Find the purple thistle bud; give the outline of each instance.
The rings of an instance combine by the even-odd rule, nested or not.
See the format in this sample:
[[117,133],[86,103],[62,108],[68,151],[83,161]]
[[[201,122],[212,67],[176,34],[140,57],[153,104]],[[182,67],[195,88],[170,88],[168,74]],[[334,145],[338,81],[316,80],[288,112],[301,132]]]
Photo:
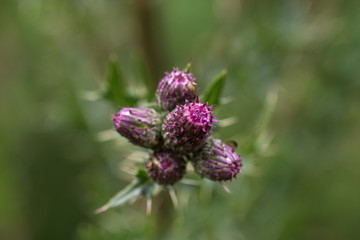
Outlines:
[[158,114],[155,110],[147,108],[122,108],[118,113],[113,116],[114,125],[118,133],[125,137],[132,143],[139,146],[147,148],[154,148],[158,145],[161,134],[160,133],[160,126],[161,122],[160,118]]
[[170,149],[177,151],[181,153],[192,152],[199,150],[209,136],[211,131],[213,128],[212,122],[216,122],[215,116],[212,115],[211,107],[207,107],[207,104],[199,103],[198,99],[194,102],[190,103],[186,101],[186,105],[179,105],[165,117],[162,127],[162,132],[164,140],[164,146]]
[[220,140],[215,139],[211,139],[205,143],[202,149],[192,161],[195,171],[203,177],[210,179],[214,181],[223,181],[232,180],[232,178],[236,178],[236,175],[241,172],[242,162],[239,156],[234,151],[231,147],[224,143]]
[[184,174],[186,170],[186,164],[184,158],[179,154],[171,152],[158,152],[152,154],[149,159],[147,163],[147,170],[150,176],[153,180],[159,184],[166,185],[171,185],[175,183],[181,179]]
[[181,105],[185,104],[186,99],[191,102],[195,100],[197,94],[197,90],[195,80],[191,73],[187,73],[187,70],[183,71],[180,71],[175,67],[172,72],[166,74],[164,78],[160,81],[156,93],[156,97],[159,105],[161,109],[169,111],[173,110],[177,105]]

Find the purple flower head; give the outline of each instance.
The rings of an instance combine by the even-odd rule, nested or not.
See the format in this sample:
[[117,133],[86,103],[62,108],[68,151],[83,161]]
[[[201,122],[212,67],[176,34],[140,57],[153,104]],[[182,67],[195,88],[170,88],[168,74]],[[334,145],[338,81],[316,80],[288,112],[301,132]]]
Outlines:
[[156,152],[151,155],[147,164],[147,170],[150,176],[153,180],[159,184],[166,185],[171,185],[175,183],[181,179],[184,174],[186,170],[186,164],[183,157],[179,154],[171,152]]
[[169,111],[173,110],[177,105],[181,105],[185,104],[186,99],[191,102],[195,100],[197,94],[197,90],[195,80],[191,73],[187,73],[187,70],[183,71],[180,71],[175,67],[172,72],[166,74],[164,78],[160,81],[156,93],[156,97],[159,105],[161,109]]
[[212,114],[211,107],[207,107],[207,104],[199,103],[198,99],[194,102],[190,103],[186,101],[186,105],[179,105],[165,117],[162,127],[162,132],[164,140],[164,145],[165,147],[181,153],[192,152],[199,150],[209,136],[211,131],[214,127],[212,123],[217,121]]
[[122,108],[118,113],[114,115],[113,119],[114,125],[118,133],[125,137],[132,143],[139,146],[147,148],[154,148],[158,145],[160,137],[160,129],[161,121],[159,116],[155,110],[147,108]]
[[241,172],[242,162],[239,156],[234,151],[231,147],[224,143],[220,140],[215,139],[211,139],[205,143],[202,149],[192,161],[195,171],[203,177],[210,179],[214,181],[223,181],[232,180],[232,178],[236,178],[236,175]]

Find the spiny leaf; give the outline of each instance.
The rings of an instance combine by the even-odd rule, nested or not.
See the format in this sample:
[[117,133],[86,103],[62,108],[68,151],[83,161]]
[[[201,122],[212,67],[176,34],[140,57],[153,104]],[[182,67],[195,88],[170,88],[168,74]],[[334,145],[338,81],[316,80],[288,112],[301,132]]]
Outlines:
[[203,96],[202,102],[208,102],[209,105],[211,105],[215,104],[215,106],[220,103],[220,99],[222,91],[224,87],[227,74],[227,70],[225,69],[213,79],[208,87],[205,91],[204,95]]
[[124,189],[119,192],[112,198],[103,206],[96,210],[95,213],[100,213],[105,211],[111,208],[119,206],[131,200],[141,196],[145,196],[149,199],[151,197],[155,189],[156,184],[148,177],[145,171],[146,170],[138,169],[137,173],[136,174],[136,179],[131,183]]
[[104,97],[112,102],[117,105],[125,105],[127,104],[126,95],[125,97],[126,91],[126,84],[122,73],[118,65],[117,57],[113,54],[112,54],[109,59],[105,75],[106,81],[106,88],[105,92]]

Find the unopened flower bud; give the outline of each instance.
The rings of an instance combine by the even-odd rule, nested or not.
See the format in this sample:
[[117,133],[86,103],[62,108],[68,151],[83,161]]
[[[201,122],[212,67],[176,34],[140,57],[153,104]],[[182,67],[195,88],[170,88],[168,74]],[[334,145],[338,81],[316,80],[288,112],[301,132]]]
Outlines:
[[197,90],[195,80],[191,73],[187,73],[187,70],[183,71],[180,71],[175,67],[172,72],[166,74],[164,78],[160,81],[156,93],[156,97],[159,105],[161,109],[169,111],[173,110],[177,105],[181,105],[185,104],[186,99],[190,102],[195,100],[197,94]]
[[186,170],[186,164],[183,157],[180,154],[172,152],[156,152],[151,155],[147,164],[147,170],[150,176],[153,180],[159,184],[166,185],[171,185],[175,183],[181,179],[184,174]]
[[236,175],[241,172],[242,162],[239,156],[234,151],[231,147],[224,143],[220,140],[214,139],[209,139],[204,145],[202,149],[192,161],[195,171],[203,177],[210,179],[214,181],[223,181],[232,180],[232,178],[236,178]]
[[190,103],[188,102],[184,105],[179,105],[165,117],[162,127],[162,131],[165,147],[182,153],[190,152],[194,152],[201,148],[201,147],[209,136],[211,131],[214,127],[212,123],[217,121],[212,114],[211,107],[207,107],[207,104],[199,103],[198,99],[194,102]]
[[125,137],[132,143],[139,146],[147,148],[154,148],[158,145],[160,138],[160,128],[161,122],[160,118],[158,114],[155,110],[147,108],[122,108],[118,113],[114,115],[113,119],[114,125],[118,133]]

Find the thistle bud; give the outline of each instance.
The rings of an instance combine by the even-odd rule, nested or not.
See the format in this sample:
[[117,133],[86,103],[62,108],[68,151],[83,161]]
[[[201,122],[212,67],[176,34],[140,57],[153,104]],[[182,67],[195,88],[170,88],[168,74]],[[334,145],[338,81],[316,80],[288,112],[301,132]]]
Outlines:
[[177,105],[181,105],[185,104],[186,99],[191,102],[195,100],[197,94],[197,90],[195,80],[191,73],[187,73],[187,70],[183,71],[180,71],[175,67],[172,72],[166,74],[164,78],[160,81],[156,93],[156,97],[159,105],[161,109],[169,111],[173,110]]
[[171,185],[175,183],[181,179],[184,174],[186,170],[186,164],[183,157],[179,154],[171,152],[158,152],[152,154],[149,159],[147,163],[147,170],[151,178],[156,182],[163,185]]
[[186,101],[186,105],[179,105],[165,117],[162,127],[162,132],[164,140],[164,146],[168,148],[181,153],[192,152],[199,150],[209,136],[211,131],[213,128],[212,122],[216,122],[215,116],[212,115],[211,107],[207,107],[207,103],[205,104],[199,103],[198,99],[193,104]]
[[232,180],[232,178],[236,178],[236,175],[241,171],[242,163],[240,157],[234,151],[231,147],[224,143],[220,140],[215,139],[211,139],[205,143],[202,149],[192,161],[195,171],[203,177],[210,179],[214,181],[223,181]]
[[139,146],[147,148],[154,148],[158,145],[160,138],[160,128],[161,122],[160,117],[156,111],[152,109],[146,108],[122,108],[118,113],[114,115],[113,119],[114,125],[118,133],[125,137],[132,143]]

